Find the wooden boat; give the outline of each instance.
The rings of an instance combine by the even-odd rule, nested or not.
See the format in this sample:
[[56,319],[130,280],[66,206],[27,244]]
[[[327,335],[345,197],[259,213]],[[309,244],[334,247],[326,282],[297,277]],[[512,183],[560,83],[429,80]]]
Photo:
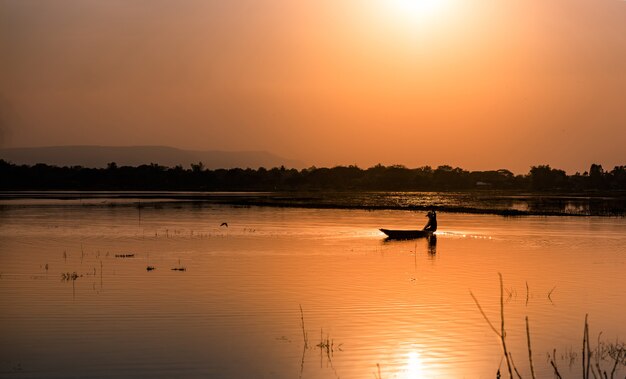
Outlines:
[[388,236],[388,239],[401,240],[423,238],[428,237],[432,235],[432,231],[416,230],[399,230],[379,229]]
[[418,230],[399,230],[379,229],[388,236],[387,239],[400,240],[414,239],[421,238],[425,238],[434,234],[430,231]]

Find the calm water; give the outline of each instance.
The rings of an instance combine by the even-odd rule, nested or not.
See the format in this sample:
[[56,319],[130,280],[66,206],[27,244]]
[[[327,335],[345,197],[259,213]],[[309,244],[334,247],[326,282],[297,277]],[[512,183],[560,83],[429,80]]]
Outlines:
[[[580,377],[580,350],[585,314],[589,314],[591,340],[595,346],[599,332],[603,341],[626,341],[626,218],[542,217],[505,218],[499,216],[440,213],[436,244],[422,240],[385,243],[378,228],[416,228],[427,222],[422,212],[392,211],[285,209],[154,201],[138,207],[133,200],[40,200],[3,200],[0,205],[0,377],[33,378],[50,377],[353,378],[375,378],[398,378],[494,378],[498,367],[505,368],[498,339],[482,317],[470,295],[471,290],[494,323],[499,324],[499,271],[504,277],[505,316],[509,348],[522,375],[529,377],[524,316],[529,316],[537,377],[553,377],[547,354],[557,349],[556,363],[564,377]],[[302,315],[309,346],[304,345]],[[326,340],[333,349],[316,346]]]

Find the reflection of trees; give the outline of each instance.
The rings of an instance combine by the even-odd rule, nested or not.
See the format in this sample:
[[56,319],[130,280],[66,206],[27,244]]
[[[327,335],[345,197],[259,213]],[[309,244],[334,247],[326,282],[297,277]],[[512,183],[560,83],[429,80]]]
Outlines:
[[575,198],[569,197],[547,196],[541,196],[539,197],[530,197],[528,200],[528,210],[532,212],[551,212],[571,214],[598,215],[615,215],[622,214],[626,208],[626,198],[622,197],[613,198],[593,197],[579,197]]
[[558,197],[553,197],[542,196],[538,197],[532,197],[528,199],[528,209],[533,212],[564,212],[569,203],[569,200]]

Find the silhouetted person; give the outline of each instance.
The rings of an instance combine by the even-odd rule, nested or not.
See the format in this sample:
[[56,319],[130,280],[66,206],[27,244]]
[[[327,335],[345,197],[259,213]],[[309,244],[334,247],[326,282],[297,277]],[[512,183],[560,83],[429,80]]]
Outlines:
[[424,228],[423,229],[424,231],[435,232],[437,229],[437,225],[436,214],[435,210],[432,210],[427,213],[426,217],[428,217],[428,221]]

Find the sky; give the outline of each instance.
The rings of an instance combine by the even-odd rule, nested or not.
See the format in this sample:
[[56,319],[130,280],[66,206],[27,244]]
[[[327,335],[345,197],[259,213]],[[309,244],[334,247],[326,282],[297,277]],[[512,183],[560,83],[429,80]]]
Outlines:
[[571,173],[588,170],[591,163],[601,163],[607,170],[626,161],[626,0],[207,0],[0,0],[0,148],[61,145],[160,145],[203,150],[264,150],[314,166],[400,164],[409,167],[450,165],[472,170],[506,169],[525,174],[532,165],[548,164]]

